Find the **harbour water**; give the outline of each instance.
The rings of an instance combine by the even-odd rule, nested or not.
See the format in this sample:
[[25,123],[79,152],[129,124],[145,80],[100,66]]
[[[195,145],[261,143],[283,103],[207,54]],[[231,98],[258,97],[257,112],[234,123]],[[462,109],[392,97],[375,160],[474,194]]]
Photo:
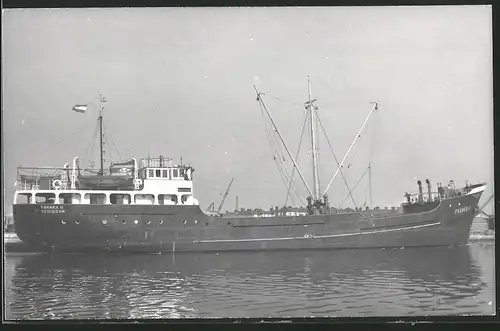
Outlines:
[[8,255],[5,262],[6,292],[6,319],[69,319],[223,317],[322,317],[428,315],[493,315],[495,310],[494,243],[472,243],[467,246],[453,247],[309,251],[143,255],[65,255],[56,257],[48,255]]

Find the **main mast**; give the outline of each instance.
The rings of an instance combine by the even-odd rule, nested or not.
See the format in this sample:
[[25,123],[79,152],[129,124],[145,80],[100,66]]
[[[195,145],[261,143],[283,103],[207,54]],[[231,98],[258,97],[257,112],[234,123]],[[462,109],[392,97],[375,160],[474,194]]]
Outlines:
[[100,140],[100,170],[99,174],[104,176],[104,143],[103,122],[103,116],[104,104],[106,100],[104,96],[100,94],[100,103],[99,118]]
[[[330,207],[327,194],[328,190],[339,172],[342,174],[341,169],[352,148],[360,137],[363,130],[373,112],[378,109],[378,102],[373,102],[374,106],[370,111],[363,124],[356,135],[354,140],[340,163],[336,160],[339,167],[328,184],[322,196],[320,193],[320,186],[318,174],[318,153],[316,132],[315,128],[317,114],[316,111],[319,108],[314,104],[316,100],[311,98],[311,89],[310,76],[308,76],[308,85],[309,99],[305,104],[305,109],[309,111],[310,119],[312,153],[313,169],[313,191],[310,190],[295,160],[291,154],[272,118],[262,98],[263,93],[260,93],[254,85],[254,88],[257,94],[257,100],[263,109],[267,114],[273,127],[279,138],[283,144],[309,195],[307,198],[307,207],[309,215],[316,214],[321,214],[330,213]],[[372,204],[371,183],[371,163],[368,169],[370,180],[370,204]],[[344,181],[352,198],[351,192],[344,177]],[[290,186],[292,182],[290,178]]]
[[317,155],[317,140],[315,129],[315,110],[318,108],[314,105],[315,99],[311,100],[311,88],[310,77],[308,77],[308,87],[309,99],[306,103],[306,109],[308,109],[310,113],[310,121],[311,141],[311,145],[312,149],[311,154],[312,154],[313,172],[313,191],[314,193],[313,200],[317,201],[320,200],[320,192],[318,172]]

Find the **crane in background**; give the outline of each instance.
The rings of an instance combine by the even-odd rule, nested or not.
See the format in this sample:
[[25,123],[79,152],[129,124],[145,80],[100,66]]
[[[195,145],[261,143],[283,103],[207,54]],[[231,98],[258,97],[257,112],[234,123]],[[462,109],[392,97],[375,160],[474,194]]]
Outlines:
[[491,195],[488,199],[477,211],[476,216],[482,215],[486,216],[486,219],[488,223],[488,229],[490,230],[494,230],[495,228],[495,217],[494,215],[490,215],[483,211],[483,210],[488,203],[494,198],[494,195]]
[[[225,201],[227,197],[231,187],[234,180],[234,178],[233,177],[231,181],[229,184],[218,207],[217,212],[216,210],[217,215],[220,215],[220,213],[223,207]],[[215,212],[214,207],[215,202],[212,202],[208,208],[205,210],[208,212]]]

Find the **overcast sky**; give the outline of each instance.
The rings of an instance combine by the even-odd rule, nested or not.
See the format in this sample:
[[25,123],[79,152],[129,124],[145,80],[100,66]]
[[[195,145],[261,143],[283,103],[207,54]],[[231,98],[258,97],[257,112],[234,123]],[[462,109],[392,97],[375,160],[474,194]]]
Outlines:
[[[235,179],[224,209],[233,209],[238,194],[241,207],[250,208],[284,204],[286,192],[266,137],[267,124],[257,103],[253,83],[265,94],[265,101],[292,152],[296,153],[304,117],[303,103],[308,99],[307,76],[311,76],[313,98],[317,98],[320,117],[337,157],[342,158],[371,108],[370,101],[380,102],[379,111],[371,118],[348,163],[353,164],[346,172],[346,179],[352,187],[371,161],[373,204],[383,206],[399,205],[406,191],[417,191],[416,179],[446,183],[452,178],[458,183],[486,181],[490,185],[485,196],[493,194],[492,38],[490,6],[451,6],[444,7],[219,8],[4,10],[3,15],[3,122],[5,154],[5,185],[8,210],[18,165],[61,166],[76,156],[83,158],[92,140],[97,114],[93,107],[85,114],[71,112],[75,103],[98,103],[97,92],[106,95],[105,127],[123,159],[162,155],[192,163],[195,168],[195,193],[203,209],[215,200],[217,205],[231,178]],[[327,141],[320,137],[320,185],[324,189],[336,169]],[[310,142],[306,134],[299,158],[300,168],[312,189]],[[346,189],[339,175],[328,193],[334,206],[345,199]],[[368,196],[366,176],[356,190],[356,202],[361,205]],[[112,143],[108,146],[107,159],[120,160]],[[98,145],[96,141],[92,156],[98,162]],[[298,191],[304,193],[303,186],[297,181]],[[291,162],[287,157],[285,162],[291,170]]]

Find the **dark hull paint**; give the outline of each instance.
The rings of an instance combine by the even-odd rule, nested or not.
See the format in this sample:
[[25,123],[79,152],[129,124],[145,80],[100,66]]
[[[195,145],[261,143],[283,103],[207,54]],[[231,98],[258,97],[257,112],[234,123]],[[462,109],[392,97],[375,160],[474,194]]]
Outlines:
[[[19,237],[30,249],[57,252],[117,251],[124,252],[169,252],[315,249],[400,247],[458,245],[467,243],[476,208],[481,193],[442,200],[438,207],[429,212],[408,214],[398,214],[382,217],[370,217],[359,213],[301,216],[283,216],[268,218],[215,218],[204,214],[198,206],[173,206],[159,205],[151,206],[129,205],[14,205],[14,218],[16,231]],[[62,208],[59,212],[48,208]]]

